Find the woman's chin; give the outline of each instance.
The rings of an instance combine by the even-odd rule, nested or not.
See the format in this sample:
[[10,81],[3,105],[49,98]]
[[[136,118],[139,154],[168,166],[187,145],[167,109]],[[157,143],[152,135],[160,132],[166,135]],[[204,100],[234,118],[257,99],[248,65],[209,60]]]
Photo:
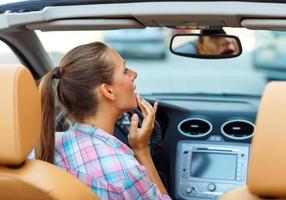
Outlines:
[[137,109],[139,105],[138,104],[136,100],[133,106],[132,110]]
[[138,108],[138,103],[136,102],[134,102],[132,106],[131,104],[125,111],[126,112],[132,110],[134,110]]

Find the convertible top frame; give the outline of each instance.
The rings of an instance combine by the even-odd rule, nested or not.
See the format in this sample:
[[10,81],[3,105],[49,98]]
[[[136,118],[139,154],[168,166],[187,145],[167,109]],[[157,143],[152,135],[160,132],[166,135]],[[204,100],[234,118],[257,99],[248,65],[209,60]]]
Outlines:
[[[261,26],[265,29],[269,29],[275,22],[275,28],[282,30],[286,29],[286,12],[286,3],[263,3],[235,1],[206,1],[200,2],[196,1],[180,2],[175,2],[160,2],[112,3],[85,5],[82,1],[82,5],[54,6],[45,7],[41,10],[26,12],[14,12],[7,10],[0,15],[0,29],[23,28],[34,30],[37,29],[45,31],[64,30],[92,30],[90,29],[102,30],[128,28],[161,27],[201,29],[215,27],[238,27],[257,28],[257,24],[263,24],[265,19],[275,21],[267,21],[266,25]],[[242,23],[250,19],[260,20],[259,22],[251,23]]]

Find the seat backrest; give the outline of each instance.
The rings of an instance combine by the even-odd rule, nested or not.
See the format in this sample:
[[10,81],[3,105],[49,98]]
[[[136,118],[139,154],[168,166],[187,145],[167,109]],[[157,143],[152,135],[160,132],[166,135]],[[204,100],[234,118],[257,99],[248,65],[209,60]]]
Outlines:
[[98,199],[94,192],[87,186],[71,175],[51,164],[37,160],[28,160],[27,156],[38,142],[41,128],[41,109],[39,92],[31,74],[24,66],[0,66],[0,89],[1,93],[0,102],[0,199],[11,200],[25,199],[34,200],[34,199],[49,200],[84,199],[93,200]]
[[256,128],[254,137],[252,141],[252,146],[250,155],[250,159],[247,182],[248,186],[227,193],[219,199],[223,200],[238,200],[242,199],[247,200],[256,200],[266,198],[266,197],[278,199],[286,199],[286,159],[285,155],[286,151],[286,81],[277,82],[272,82],[267,85],[263,94],[256,120]]

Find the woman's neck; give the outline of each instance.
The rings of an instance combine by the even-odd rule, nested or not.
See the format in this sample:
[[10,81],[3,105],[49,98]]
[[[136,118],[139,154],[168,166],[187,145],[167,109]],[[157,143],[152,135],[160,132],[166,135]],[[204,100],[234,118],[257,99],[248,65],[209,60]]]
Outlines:
[[106,112],[102,112],[98,111],[95,116],[90,117],[84,120],[83,122],[87,124],[93,125],[94,127],[99,128],[112,135],[114,134],[114,127],[117,120],[119,116],[119,115],[114,114]]

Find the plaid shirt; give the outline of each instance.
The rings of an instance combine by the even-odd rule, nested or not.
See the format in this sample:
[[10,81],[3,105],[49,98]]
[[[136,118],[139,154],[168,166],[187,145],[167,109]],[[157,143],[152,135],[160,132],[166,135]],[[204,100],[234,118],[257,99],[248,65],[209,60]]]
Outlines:
[[155,184],[151,182],[146,170],[135,158],[132,150],[118,139],[98,128],[85,124],[76,123],[75,125],[65,132],[56,133],[55,164],[78,178],[87,185],[102,199],[128,199],[132,200],[139,199],[163,199],[167,200],[171,199],[169,196],[161,194]]

